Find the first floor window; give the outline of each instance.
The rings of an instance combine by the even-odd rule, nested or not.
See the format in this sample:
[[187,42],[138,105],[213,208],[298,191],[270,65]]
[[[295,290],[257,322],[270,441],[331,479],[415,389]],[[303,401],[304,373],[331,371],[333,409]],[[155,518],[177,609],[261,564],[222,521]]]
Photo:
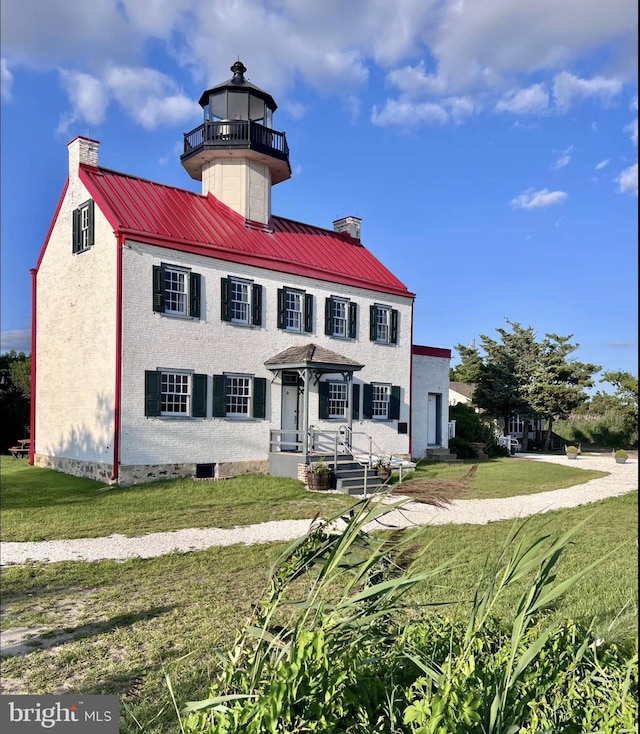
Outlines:
[[229,416],[249,416],[251,404],[251,379],[248,377],[234,376],[228,376],[226,382],[227,399],[226,400],[226,414]]
[[376,419],[388,419],[389,413],[390,386],[386,385],[372,384],[372,418]]
[[145,371],[145,415],[149,417],[207,417],[207,389],[208,379],[207,375],[176,370]]
[[73,211],[72,253],[76,253],[84,251],[94,244],[94,200],[89,200]]
[[213,375],[213,417],[245,418],[265,418],[266,412],[266,378],[258,378],[251,375],[231,374]]
[[189,415],[190,396],[189,391],[189,375],[182,373],[173,373],[167,372],[161,374],[161,415]]
[[[330,382],[328,381],[319,383],[319,419],[339,419],[344,420],[348,417],[349,397],[349,382]],[[354,401],[358,403],[358,393],[354,392]]]

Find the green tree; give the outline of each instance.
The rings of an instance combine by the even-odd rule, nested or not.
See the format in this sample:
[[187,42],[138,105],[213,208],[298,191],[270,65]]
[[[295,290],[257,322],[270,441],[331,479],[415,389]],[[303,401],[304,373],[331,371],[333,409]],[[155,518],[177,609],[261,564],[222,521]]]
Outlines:
[[450,380],[465,383],[477,383],[481,369],[484,361],[475,346],[466,346],[459,344],[455,348],[458,352],[461,359],[461,363],[450,369]]
[[546,451],[550,449],[554,421],[565,419],[589,400],[585,389],[594,385],[593,375],[602,368],[597,365],[570,359],[570,355],[578,349],[579,345],[570,343],[571,336],[560,336],[556,334],[547,334],[541,345],[538,362],[529,398],[531,407],[535,414],[546,420],[547,424],[544,445]]
[[0,414],[3,418],[0,422],[0,451],[4,452],[19,439],[27,435],[30,421],[30,379],[31,359],[23,352],[12,350],[0,356]]

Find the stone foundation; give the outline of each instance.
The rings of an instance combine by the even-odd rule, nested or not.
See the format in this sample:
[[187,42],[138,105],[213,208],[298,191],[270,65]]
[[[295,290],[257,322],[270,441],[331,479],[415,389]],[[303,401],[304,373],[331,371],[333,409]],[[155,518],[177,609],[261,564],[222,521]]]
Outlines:
[[[111,479],[113,472],[112,464],[101,463],[82,460],[48,456],[36,454],[34,458],[34,465],[74,476],[91,479],[108,484],[118,484],[122,486],[129,486],[167,479],[175,479],[185,477],[196,477],[196,464],[128,465],[120,465],[119,470],[119,478],[115,481]],[[269,464],[267,460],[218,463],[216,467],[215,479],[225,479],[241,475],[269,473]]]
[[34,465],[40,467],[54,470],[63,473],[79,477],[86,478],[105,483],[110,484],[114,483],[111,478],[113,471],[113,465],[111,464],[59,457],[52,457],[44,455],[34,454]]

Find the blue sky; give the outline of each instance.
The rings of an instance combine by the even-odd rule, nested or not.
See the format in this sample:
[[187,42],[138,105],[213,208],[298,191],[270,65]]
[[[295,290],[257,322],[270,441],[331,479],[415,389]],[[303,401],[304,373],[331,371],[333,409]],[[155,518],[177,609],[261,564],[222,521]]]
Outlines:
[[544,333],[571,334],[581,346],[575,358],[638,374],[637,3],[633,0],[398,0],[392,3],[375,0],[96,0],[3,0],[1,13],[2,129],[2,349],[29,350],[31,287],[29,269],[35,266],[67,174],[67,143],[79,133],[100,141],[100,165],[199,192],[178,161],[184,133],[202,123],[202,109],[196,104],[203,90],[231,77],[230,66],[240,56],[248,79],[273,95],[278,105],[273,127],[287,133],[294,176],[273,189],[273,213],[331,229],[333,220],[350,214],[362,217],[362,241],[416,294],[414,342],[448,349],[497,332],[507,318]]

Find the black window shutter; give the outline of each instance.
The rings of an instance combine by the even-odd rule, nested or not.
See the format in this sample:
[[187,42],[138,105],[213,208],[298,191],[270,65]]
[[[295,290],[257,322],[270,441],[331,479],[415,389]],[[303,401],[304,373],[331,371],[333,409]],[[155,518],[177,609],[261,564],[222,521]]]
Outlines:
[[77,253],[80,249],[80,209],[75,209],[73,212],[73,220],[72,243],[72,252]]
[[266,378],[254,378],[253,391],[253,417],[264,419],[266,415]]
[[333,323],[333,298],[327,297],[325,300],[325,335],[332,336],[334,332]]
[[163,313],[165,309],[164,284],[164,269],[160,266],[153,265],[153,311]]
[[373,414],[373,388],[371,384],[365,383],[363,386],[363,417],[366,419],[371,419]]
[[377,341],[377,307],[374,305],[370,305],[370,341]]
[[212,417],[224,417],[226,414],[226,377],[223,375],[213,375],[213,398]]
[[94,228],[94,201],[92,200],[87,203],[88,215],[87,246],[93,246],[95,241]]
[[207,382],[208,378],[206,374],[193,374],[193,380],[192,403],[192,416],[206,418],[207,414]]
[[359,420],[360,416],[360,385],[355,383],[354,383],[352,387],[352,420]]
[[328,382],[322,382],[318,384],[319,398],[319,419],[329,419],[329,398],[330,386]]
[[201,318],[201,278],[200,274],[190,273],[189,278],[189,294],[190,298],[189,315],[195,318]]
[[228,278],[221,278],[221,319],[224,321],[231,321],[230,286],[230,282]]
[[277,292],[277,328],[281,329],[285,329],[286,325],[285,315],[286,299],[286,292],[284,288],[279,288]]
[[392,308],[391,313],[390,341],[393,345],[398,343],[398,310]]
[[150,417],[160,416],[161,412],[161,373],[156,371],[145,371],[145,416]]
[[392,386],[390,391],[389,414],[389,418],[393,420],[398,420],[400,416],[400,386]]
[[357,335],[357,304],[354,302],[349,302],[349,338],[355,339]]
[[257,284],[252,284],[252,324],[256,326],[262,326],[262,299],[263,289],[261,285]]
[[313,296],[310,294],[304,294],[304,331],[310,334],[313,330]]

